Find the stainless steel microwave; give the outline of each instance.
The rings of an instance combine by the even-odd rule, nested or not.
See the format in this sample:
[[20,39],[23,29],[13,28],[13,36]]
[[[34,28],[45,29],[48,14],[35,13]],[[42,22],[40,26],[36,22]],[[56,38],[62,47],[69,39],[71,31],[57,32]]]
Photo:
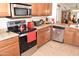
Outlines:
[[11,3],[10,6],[11,13],[10,11],[11,15],[11,17],[15,18],[18,17],[31,17],[31,12],[32,14],[31,8],[31,4],[27,4],[19,3]]

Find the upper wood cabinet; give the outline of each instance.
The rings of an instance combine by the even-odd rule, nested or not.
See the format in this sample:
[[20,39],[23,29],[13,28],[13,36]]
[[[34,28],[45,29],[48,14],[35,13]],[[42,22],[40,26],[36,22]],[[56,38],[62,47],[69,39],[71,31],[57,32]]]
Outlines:
[[52,3],[33,3],[32,6],[32,16],[50,16],[52,13]]
[[40,4],[34,3],[32,5],[32,16],[34,16],[38,15],[37,10],[38,12],[38,5]]
[[0,17],[6,16],[10,16],[10,4],[8,3],[0,3]]
[[46,6],[45,7],[46,11],[45,9],[46,16],[51,15],[52,15],[52,4],[51,3],[48,3],[44,5],[48,5]]

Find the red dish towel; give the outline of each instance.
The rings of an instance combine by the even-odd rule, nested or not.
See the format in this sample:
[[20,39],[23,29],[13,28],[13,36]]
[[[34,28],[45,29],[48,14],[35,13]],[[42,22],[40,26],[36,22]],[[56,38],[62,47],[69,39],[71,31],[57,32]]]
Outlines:
[[27,43],[29,43],[35,40],[36,40],[36,32],[29,32],[27,35]]

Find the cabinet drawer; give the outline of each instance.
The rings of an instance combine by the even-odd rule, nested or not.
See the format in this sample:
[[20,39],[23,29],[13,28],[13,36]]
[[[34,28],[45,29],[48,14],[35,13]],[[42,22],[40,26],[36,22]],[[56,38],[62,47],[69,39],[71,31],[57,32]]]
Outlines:
[[18,42],[18,37],[16,36],[17,37],[12,37],[8,39],[1,41],[0,42],[0,48],[2,48],[6,46],[10,45],[16,42]]
[[20,54],[19,50],[19,46],[18,42],[16,43],[14,43],[10,45],[0,49],[0,56],[19,56]]

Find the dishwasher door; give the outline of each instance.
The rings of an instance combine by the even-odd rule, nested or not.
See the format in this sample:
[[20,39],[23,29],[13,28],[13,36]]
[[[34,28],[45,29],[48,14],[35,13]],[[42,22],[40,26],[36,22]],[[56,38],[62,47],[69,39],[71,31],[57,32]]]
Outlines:
[[53,28],[53,36],[52,36],[54,41],[60,42],[64,42],[64,28],[54,27]]

